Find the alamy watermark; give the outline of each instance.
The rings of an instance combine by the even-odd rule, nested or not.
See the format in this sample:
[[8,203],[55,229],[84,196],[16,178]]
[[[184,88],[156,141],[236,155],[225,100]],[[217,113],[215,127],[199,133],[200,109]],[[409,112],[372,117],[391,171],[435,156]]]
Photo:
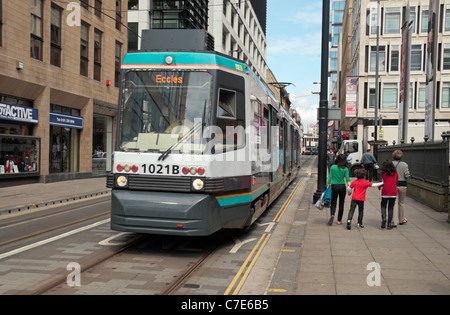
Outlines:
[[67,15],[66,21],[67,25],[72,27],[75,26],[81,26],[81,8],[80,3],[74,2],[69,2],[66,8],[68,11],[72,11]]
[[81,285],[81,265],[75,262],[71,262],[67,265],[66,269],[67,271],[71,271],[68,275],[66,279],[66,282],[69,287],[80,287]]
[[371,263],[367,264],[366,270],[371,271],[368,275],[366,279],[366,281],[367,285],[371,287],[376,286],[381,286],[381,271],[380,264],[375,262],[369,262]]

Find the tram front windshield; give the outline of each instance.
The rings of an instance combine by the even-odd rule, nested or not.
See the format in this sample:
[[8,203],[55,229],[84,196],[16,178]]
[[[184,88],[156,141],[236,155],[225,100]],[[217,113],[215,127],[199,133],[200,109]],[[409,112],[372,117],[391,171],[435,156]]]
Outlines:
[[123,151],[144,152],[164,152],[172,147],[181,153],[202,153],[205,148],[205,140],[201,135],[209,116],[211,100],[211,74],[205,71],[128,71],[125,76],[124,86],[121,100],[120,147]]

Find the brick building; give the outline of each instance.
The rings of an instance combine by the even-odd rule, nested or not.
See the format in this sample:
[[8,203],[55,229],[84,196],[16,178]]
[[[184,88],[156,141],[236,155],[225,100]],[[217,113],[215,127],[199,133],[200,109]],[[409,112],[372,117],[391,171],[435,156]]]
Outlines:
[[119,93],[120,63],[126,51],[127,37],[126,21],[127,1],[101,1],[97,0],[67,1],[35,0],[13,1],[0,0],[0,186],[36,181],[47,182],[92,176],[110,171],[110,155],[113,149],[113,134]]

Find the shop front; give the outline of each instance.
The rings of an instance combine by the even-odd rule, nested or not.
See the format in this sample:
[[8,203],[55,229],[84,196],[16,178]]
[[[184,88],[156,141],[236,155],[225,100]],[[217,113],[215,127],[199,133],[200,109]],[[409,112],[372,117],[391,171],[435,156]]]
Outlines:
[[26,179],[30,182],[39,180],[40,172],[40,157],[41,139],[37,137],[32,136],[34,127],[39,121],[38,109],[33,108],[33,101],[2,95],[0,95],[0,187],[8,185],[15,180],[22,180]]
[[79,172],[80,140],[80,130],[82,130],[84,126],[84,122],[83,117],[80,116],[80,110],[56,105],[51,105],[50,118],[50,141],[49,145],[50,153],[49,169],[50,177],[56,178],[61,177],[57,174],[68,173],[75,173]]

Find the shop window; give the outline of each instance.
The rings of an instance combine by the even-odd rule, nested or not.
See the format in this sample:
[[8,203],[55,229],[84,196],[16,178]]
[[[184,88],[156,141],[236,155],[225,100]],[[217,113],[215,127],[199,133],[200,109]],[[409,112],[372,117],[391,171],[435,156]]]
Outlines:
[[3,134],[5,135],[0,135],[0,179],[4,176],[25,175],[39,175],[40,169],[39,171],[40,165],[39,161],[40,153],[40,139],[33,137],[9,135]]
[[[50,125],[50,161],[49,173],[58,173],[79,172],[79,150],[80,134],[79,129],[64,126]],[[51,104],[51,113],[60,113],[66,115],[71,115],[75,117],[80,115],[80,111],[78,110]]]

